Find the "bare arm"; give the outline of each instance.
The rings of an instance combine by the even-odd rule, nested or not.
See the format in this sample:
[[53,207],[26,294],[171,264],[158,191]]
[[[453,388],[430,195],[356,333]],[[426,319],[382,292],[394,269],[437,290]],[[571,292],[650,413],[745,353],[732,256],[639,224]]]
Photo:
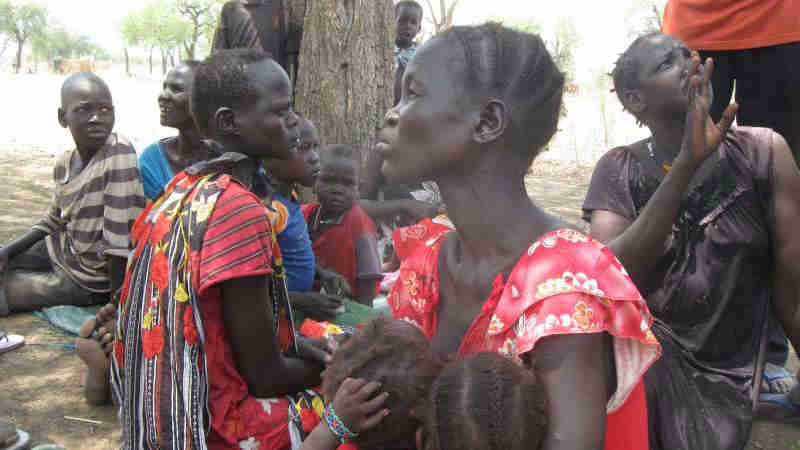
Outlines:
[[256,276],[229,280],[220,284],[223,301],[224,322],[239,372],[247,383],[251,395],[261,398],[269,398],[299,391],[319,384],[322,366],[302,359],[285,357],[281,354],[278,338],[274,332],[272,303],[269,297],[268,276]]
[[775,291],[774,304],[777,315],[794,347],[800,349],[800,263],[800,236],[794,228],[800,220],[800,175],[791,152],[785,140],[777,134],[774,134],[773,142],[775,175],[774,184],[775,227],[773,244],[775,261],[774,286]]
[[357,294],[355,300],[363,305],[372,306],[372,302],[375,297],[377,279],[362,279],[358,278],[360,279],[356,279],[356,290]]
[[548,394],[549,424],[542,450],[598,450],[604,447],[607,414],[606,410],[607,402],[611,395],[610,388],[613,384],[611,362],[611,337],[605,333],[563,335],[544,338],[538,343],[532,354],[536,370]]

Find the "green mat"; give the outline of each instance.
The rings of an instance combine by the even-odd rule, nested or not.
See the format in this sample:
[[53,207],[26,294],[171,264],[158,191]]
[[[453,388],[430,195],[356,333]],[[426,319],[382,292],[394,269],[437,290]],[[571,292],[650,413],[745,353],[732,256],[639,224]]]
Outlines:
[[65,305],[63,306],[57,306],[35,311],[35,315],[49,322],[58,328],[69,333],[77,336],[80,328],[86,320],[95,316],[102,305],[83,307]]
[[[332,322],[340,326],[355,327],[359,324],[363,324],[382,315],[390,316],[388,308],[374,308],[349,300],[344,300],[345,312],[336,317]],[[299,327],[307,317],[303,312],[294,310],[294,321]]]

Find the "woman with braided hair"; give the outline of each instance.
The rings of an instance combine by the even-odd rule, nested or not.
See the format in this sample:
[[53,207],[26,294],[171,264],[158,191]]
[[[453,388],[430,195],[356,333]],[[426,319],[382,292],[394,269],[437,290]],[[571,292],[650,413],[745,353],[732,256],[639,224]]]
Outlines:
[[[382,173],[390,184],[435,180],[456,230],[419,224],[400,231],[395,240],[408,251],[388,300],[394,317],[418,325],[437,354],[463,358],[485,350],[503,354],[536,371],[548,399],[549,424],[541,448],[546,450],[647,449],[647,414],[642,376],[661,351],[650,329],[652,317],[628,274],[610,250],[539,208],[527,195],[523,179],[529,166],[556,131],[565,80],[539,37],[492,24],[453,28],[430,40],[419,49],[404,72],[401,101],[387,113],[376,149],[383,155]],[[537,442],[526,442],[531,449]]]

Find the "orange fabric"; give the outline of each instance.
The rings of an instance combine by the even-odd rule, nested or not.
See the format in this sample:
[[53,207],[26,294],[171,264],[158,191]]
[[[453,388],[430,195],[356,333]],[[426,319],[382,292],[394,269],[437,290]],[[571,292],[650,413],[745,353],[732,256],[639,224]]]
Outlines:
[[685,42],[690,48],[700,50],[737,50],[764,47],[800,41],[800,0],[669,0],[664,12],[663,29],[664,33],[676,36]]

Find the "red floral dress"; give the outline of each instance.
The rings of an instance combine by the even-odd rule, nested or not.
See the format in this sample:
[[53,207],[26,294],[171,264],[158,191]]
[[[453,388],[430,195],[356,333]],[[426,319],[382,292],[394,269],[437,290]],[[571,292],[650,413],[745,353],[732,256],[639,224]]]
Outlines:
[[[539,339],[552,335],[606,332],[612,335],[617,375],[617,390],[607,404],[606,449],[623,450],[648,449],[647,409],[642,375],[660,355],[661,347],[650,329],[653,319],[644,300],[623,267],[610,250],[590,237],[574,230],[560,229],[541,236],[520,259],[506,280],[501,272],[494,281],[493,288],[480,313],[473,321],[458,350],[459,356],[467,356],[481,351],[494,351],[521,361],[521,355],[533,350]],[[387,298],[394,317],[417,325],[430,339],[437,333],[438,321],[439,282],[438,277],[438,254],[445,236],[453,230],[445,224],[425,220],[416,225],[394,231],[395,247],[402,261],[399,279]]]

